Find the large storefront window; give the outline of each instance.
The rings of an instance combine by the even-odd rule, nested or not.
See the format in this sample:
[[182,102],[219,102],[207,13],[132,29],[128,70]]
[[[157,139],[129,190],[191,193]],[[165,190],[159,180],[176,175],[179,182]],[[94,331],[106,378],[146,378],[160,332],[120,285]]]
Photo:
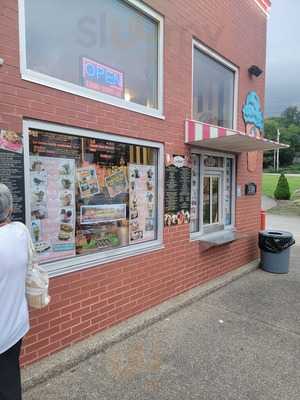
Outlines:
[[143,5],[138,9],[127,0],[87,0],[83,2],[79,0],[69,2],[58,0],[47,0],[40,2],[33,0],[22,0],[24,9],[24,39],[23,47],[26,54],[24,78],[37,79],[42,83],[81,95],[109,102],[126,107],[137,105],[147,110],[159,110],[162,94],[159,90],[161,83],[160,69],[161,65],[162,19],[152,10]]
[[122,248],[129,248],[135,245],[145,245],[158,240],[158,170],[159,150],[153,147],[119,142],[97,138],[34,129],[30,129],[28,137],[29,146],[27,178],[29,182],[29,196],[27,217],[31,226],[32,237],[41,262],[51,262],[86,255],[98,254]]
[[234,157],[229,155],[223,156],[207,154],[205,153],[192,154],[191,210],[191,220],[190,229],[192,234],[204,234],[222,230],[233,225],[234,215],[234,205],[233,196],[234,190],[235,162]]
[[233,128],[234,110],[234,91],[235,73],[229,68],[200,50],[194,46],[193,98],[193,118],[198,121],[227,128]]

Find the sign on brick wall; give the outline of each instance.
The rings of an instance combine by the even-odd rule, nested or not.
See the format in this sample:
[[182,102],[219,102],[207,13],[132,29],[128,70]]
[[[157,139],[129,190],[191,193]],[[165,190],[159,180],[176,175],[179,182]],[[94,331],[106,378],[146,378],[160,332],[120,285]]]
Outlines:
[[23,142],[22,133],[17,132],[10,130],[0,130],[0,182],[8,186],[12,193],[13,197],[13,212],[12,219],[15,221],[25,222],[25,202],[24,179],[24,169],[23,146]]
[[185,158],[176,156],[173,159],[173,164],[166,166],[165,171],[165,225],[169,226],[174,225],[189,223],[190,221],[191,193],[191,168],[185,165]]

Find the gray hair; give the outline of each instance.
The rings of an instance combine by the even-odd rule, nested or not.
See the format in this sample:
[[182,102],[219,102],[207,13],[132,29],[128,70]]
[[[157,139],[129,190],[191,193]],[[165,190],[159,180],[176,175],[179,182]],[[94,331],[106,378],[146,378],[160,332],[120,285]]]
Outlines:
[[13,202],[12,195],[8,187],[0,182],[0,223],[5,221],[7,219],[10,214],[11,210],[13,206]]

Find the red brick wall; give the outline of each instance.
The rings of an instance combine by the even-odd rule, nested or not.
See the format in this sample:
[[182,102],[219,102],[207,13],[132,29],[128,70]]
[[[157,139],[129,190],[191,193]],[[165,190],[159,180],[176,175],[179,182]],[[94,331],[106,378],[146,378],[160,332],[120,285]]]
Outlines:
[[[163,142],[168,153],[182,154],[187,150],[184,144],[184,119],[191,117],[192,37],[197,39],[239,67],[240,75],[239,89],[238,128],[244,130],[241,109],[248,90],[255,90],[264,99],[264,77],[250,79],[247,70],[253,64],[265,67],[266,18],[253,0],[168,0],[146,0],[148,4],[165,16],[164,108],[166,119],[160,120],[21,80],[19,62],[18,17],[17,0],[0,0],[0,56],[6,61],[0,69],[0,127],[21,131],[24,117]],[[63,348],[204,282],[255,259],[257,255],[256,237],[259,227],[260,189],[257,196],[237,198],[236,220],[239,231],[251,233],[249,238],[201,253],[197,242],[190,243],[188,226],[166,228],[164,234],[165,248],[162,250],[51,279],[52,303],[46,310],[31,312],[31,330],[24,343],[22,357],[23,366]],[[256,173],[247,172],[247,158],[245,154],[238,157],[238,185],[251,181],[257,182],[260,188],[261,154]]]

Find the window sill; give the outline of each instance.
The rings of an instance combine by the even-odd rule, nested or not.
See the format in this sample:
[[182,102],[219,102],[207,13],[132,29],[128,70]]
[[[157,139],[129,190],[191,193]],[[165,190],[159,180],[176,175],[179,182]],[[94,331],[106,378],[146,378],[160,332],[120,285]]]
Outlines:
[[139,104],[126,101],[124,99],[116,98],[112,96],[102,93],[93,91],[84,87],[52,77],[46,75],[29,69],[25,69],[21,74],[23,80],[31,82],[69,93],[75,95],[93,100],[113,106],[135,112],[141,114],[160,119],[165,121],[165,117],[162,113],[162,109],[149,108],[145,106]]
[[224,230],[204,235],[194,234],[191,235],[191,240],[194,241],[198,241],[200,245],[203,249],[203,251],[207,250],[212,247],[221,246],[244,238],[248,236],[237,232],[233,229],[226,229],[228,230]]

